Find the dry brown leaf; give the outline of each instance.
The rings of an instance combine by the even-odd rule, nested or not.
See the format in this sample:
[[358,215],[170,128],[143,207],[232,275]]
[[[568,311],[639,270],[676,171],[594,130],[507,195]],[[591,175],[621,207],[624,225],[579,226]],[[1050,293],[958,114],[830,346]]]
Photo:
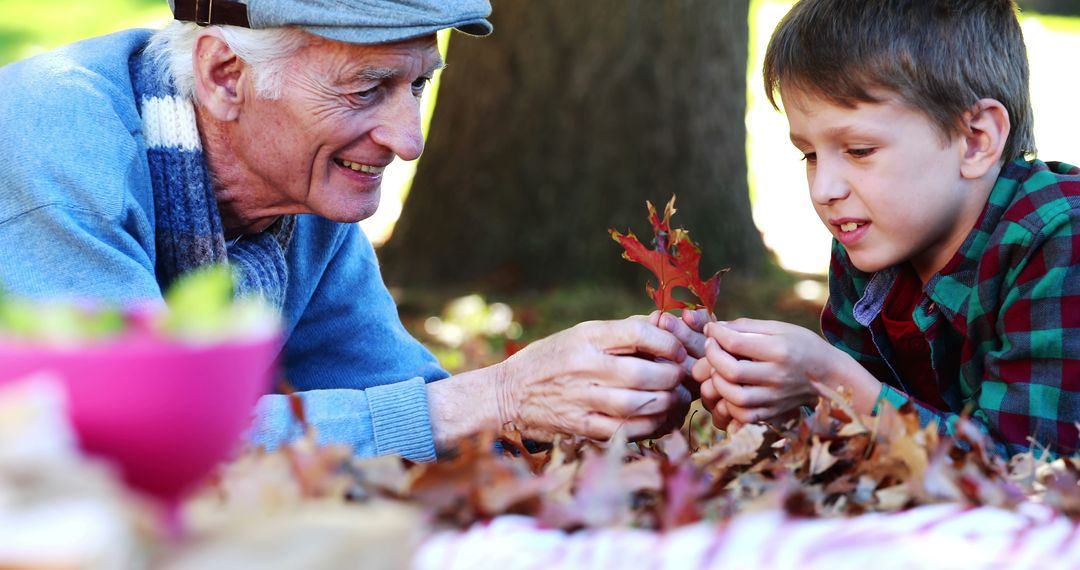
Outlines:
[[832,455],[829,451],[829,443],[823,444],[816,434],[812,439],[809,461],[809,467],[811,475],[818,475],[834,466],[840,458]]
[[751,424],[729,433],[727,438],[708,448],[701,450],[695,454],[694,460],[697,465],[707,468],[714,473],[723,471],[734,466],[751,464],[759,454],[765,439],[766,426],[759,424]]

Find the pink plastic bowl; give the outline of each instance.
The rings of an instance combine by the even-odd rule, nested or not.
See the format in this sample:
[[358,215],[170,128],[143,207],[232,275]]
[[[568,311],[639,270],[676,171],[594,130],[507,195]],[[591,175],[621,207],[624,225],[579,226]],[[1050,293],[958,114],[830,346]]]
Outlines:
[[66,386],[70,416],[84,451],[113,461],[131,485],[166,500],[175,500],[239,447],[241,435],[250,424],[252,410],[259,396],[270,391],[279,343],[276,338],[199,347],[150,337],[144,333],[112,341],[75,347],[50,347],[0,340],[0,384],[39,372],[52,373]]

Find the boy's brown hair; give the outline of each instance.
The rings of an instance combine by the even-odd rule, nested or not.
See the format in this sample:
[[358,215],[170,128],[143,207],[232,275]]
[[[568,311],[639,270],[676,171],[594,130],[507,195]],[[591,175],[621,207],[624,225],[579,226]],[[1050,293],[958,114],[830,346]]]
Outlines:
[[771,39],[766,53],[763,75],[768,99],[778,110],[777,94],[784,86],[819,95],[838,104],[851,107],[860,102],[880,102],[870,92],[881,88],[895,93],[905,103],[926,114],[947,136],[962,134],[961,116],[979,99],[992,98],[1002,103],[1009,113],[1011,128],[1003,153],[1003,162],[1035,152],[1026,49],[1013,0],[800,0],[781,21]]

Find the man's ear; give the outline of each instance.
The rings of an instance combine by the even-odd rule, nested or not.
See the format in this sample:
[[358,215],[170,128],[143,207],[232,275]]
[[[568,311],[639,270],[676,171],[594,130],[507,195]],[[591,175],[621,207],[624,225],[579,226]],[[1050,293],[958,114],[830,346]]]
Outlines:
[[1008,136],[1011,130],[1011,124],[1007,109],[998,100],[985,98],[976,102],[963,116],[963,130],[964,153],[961,164],[961,174],[964,178],[973,179],[981,178],[992,169],[999,165]]
[[195,96],[201,107],[218,121],[232,121],[238,117],[244,99],[243,82],[247,80],[251,69],[231,49],[217,30],[213,28],[206,28],[196,39],[193,55]]

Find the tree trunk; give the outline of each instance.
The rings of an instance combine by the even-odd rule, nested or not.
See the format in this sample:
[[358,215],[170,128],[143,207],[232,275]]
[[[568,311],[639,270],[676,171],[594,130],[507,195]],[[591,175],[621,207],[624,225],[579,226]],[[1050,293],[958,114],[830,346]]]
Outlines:
[[747,185],[745,123],[749,0],[590,0],[494,1],[494,35],[481,41],[457,35],[451,42],[426,151],[394,234],[380,254],[388,282],[409,286],[437,283],[536,288],[574,282],[619,282],[641,288],[645,270],[620,258],[621,249],[608,235],[607,228],[632,229],[645,242],[653,237],[646,221],[645,200],[661,209],[673,193],[678,197],[673,226],[686,228],[704,250],[703,274],[728,266],[746,276],[763,266],[766,251],[751,216]]

